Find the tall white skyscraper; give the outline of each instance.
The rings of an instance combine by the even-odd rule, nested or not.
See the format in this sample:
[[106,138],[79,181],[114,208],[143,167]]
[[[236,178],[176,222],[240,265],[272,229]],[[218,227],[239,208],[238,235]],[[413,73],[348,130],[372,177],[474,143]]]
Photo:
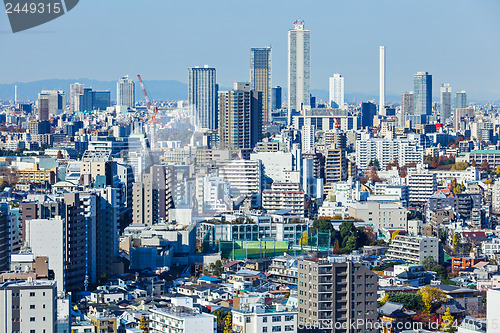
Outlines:
[[332,108],[345,108],[344,95],[344,78],[339,74],[335,74],[329,78],[329,103]]
[[124,106],[128,108],[135,108],[135,84],[133,80],[129,79],[128,75],[123,77],[118,80],[117,85],[117,106]]
[[85,84],[75,83],[70,85],[70,110],[72,111],[76,111],[78,110],[77,106],[79,105],[79,95],[84,93]]
[[443,124],[451,115],[451,97],[452,89],[450,84],[446,83],[441,85],[440,92],[440,119]]
[[288,103],[289,117],[292,111],[299,111],[310,107],[310,65],[310,30],[304,30],[304,21],[294,21],[294,29],[288,31]]
[[194,124],[197,130],[202,128],[207,129],[214,130],[218,128],[218,112],[216,76],[216,69],[206,65],[203,67],[194,67],[188,69],[188,99],[190,111],[190,116],[194,118]]
[[379,89],[380,87],[379,106],[379,113],[385,115],[385,46],[380,46],[380,77],[380,84]]

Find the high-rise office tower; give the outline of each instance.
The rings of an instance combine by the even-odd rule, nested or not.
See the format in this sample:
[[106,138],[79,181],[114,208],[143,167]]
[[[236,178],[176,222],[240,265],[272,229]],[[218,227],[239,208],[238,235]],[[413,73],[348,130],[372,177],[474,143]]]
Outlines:
[[235,83],[233,91],[223,91],[219,92],[219,141],[221,149],[236,149],[253,148],[262,137],[262,92],[251,90],[249,83]]
[[216,69],[206,65],[203,67],[198,67],[198,66],[188,69],[188,99],[190,111],[190,115],[194,118],[194,124],[197,130],[203,128],[213,130],[218,128],[217,90],[216,79]]
[[413,90],[409,92],[403,93],[401,96],[401,105],[400,114],[399,125],[403,126],[406,120],[407,116],[412,116],[414,113],[414,97]]
[[380,46],[379,53],[379,62],[380,60],[379,68],[380,74],[379,72],[380,80],[379,86],[380,92],[379,90],[380,95],[379,96],[379,112],[380,114],[385,115],[385,46]]
[[306,327],[311,327],[313,332],[364,332],[373,333],[377,331],[376,325],[377,315],[377,286],[378,275],[370,270],[360,263],[350,262],[343,258],[332,257],[330,258],[308,259],[298,261],[298,306],[299,310],[298,321],[299,326]]
[[269,109],[274,110],[281,109],[282,105],[282,88],[279,86],[275,86],[277,87],[272,88],[271,95],[271,108]]
[[258,91],[262,92],[263,122],[268,123],[270,120],[271,86],[272,51],[271,47],[266,47],[264,48],[251,48],[250,55],[250,85],[252,90]]
[[452,93],[451,85],[447,83],[446,83],[441,86],[440,91],[440,112],[441,122],[444,123],[446,119],[448,119],[451,115],[451,91]]
[[414,115],[419,116],[427,116],[432,114],[432,75],[428,74],[428,72],[419,72],[414,75]]
[[370,102],[365,102],[361,104],[361,125],[363,128],[367,128],[373,126],[373,121],[374,117],[376,114],[376,105]]
[[75,107],[78,105],[79,101],[79,95],[84,93],[85,84],[75,83],[70,85],[70,110],[73,111],[80,111]]
[[120,78],[117,83],[117,106],[124,106],[128,108],[135,108],[135,84],[133,80],[129,79],[128,75]]
[[310,47],[310,30],[304,30],[304,21],[294,21],[294,29],[288,31],[288,102],[289,118],[292,111],[299,111],[308,108],[310,105]]
[[39,98],[38,103],[38,117],[37,117],[39,121],[48,121],[49,119],[49,100],[46,98]]
[[457,108],[467,108],[467,98],[466,91],[455,92],[455,103],[454,107]]
[[[63,91],[55,90],[42,90],[42,92],[38,94],[39,108],[39,117],[42,115],[44,119],[38,119],[40,120],[48,120],[50,116],[62,113],[66,106],[66,95]],[[41,100],[46,100],[47,104],[43,103],[43,111],[40,111],[42,108]]]
[[332,108],[344,108],[344,78],[339,74],[335,74],[329,78],[329,103]]

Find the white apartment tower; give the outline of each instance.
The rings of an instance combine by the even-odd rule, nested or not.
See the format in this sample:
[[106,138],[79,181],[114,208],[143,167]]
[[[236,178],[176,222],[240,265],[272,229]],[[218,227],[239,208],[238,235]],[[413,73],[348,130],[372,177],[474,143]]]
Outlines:
[[117,83],[117,106],[124,106],[128,108],[135,108],[135,85],[133,80],[129,79],[128,75],[120,78]]
[[294,21],[294,29],[288,31],[288,102],[289,118],[292,111],[299,111],[310,107],[310,65],[310,30],[304,30],[304,21]]
[[329,103],[332,108],[344,108],[344,78],[339,74],[335,74],[329,78]]
[[385,115],[385,46],[380,46],[380,51],[379,49],[380,55],[380,67],[380,83],[379,110],[379,114]]

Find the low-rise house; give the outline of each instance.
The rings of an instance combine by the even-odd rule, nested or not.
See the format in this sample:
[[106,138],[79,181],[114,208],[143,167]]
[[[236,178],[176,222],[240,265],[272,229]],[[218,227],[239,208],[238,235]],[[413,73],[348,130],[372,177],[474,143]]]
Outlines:
[[258,279],[262,279],[266,276],[261,272],[244,269],[242,269],[233,274],[229,274],[228,278],[228,282],[233,283],[233,282],[242,281],[253,282]]
[[378,311],[380,318],[381,328],[378,332],[385,333],[400,333],[407,323],[411,323],[411,316],[417,314],[414,312],[406,309],[403,304],[387,301],[383,306],[378,309]]

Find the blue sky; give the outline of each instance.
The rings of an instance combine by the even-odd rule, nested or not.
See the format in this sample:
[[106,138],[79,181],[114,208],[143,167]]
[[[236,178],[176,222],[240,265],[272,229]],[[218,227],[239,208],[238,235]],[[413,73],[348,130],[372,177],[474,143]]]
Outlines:
[[187,81],[187,67],[208,64],[217,68],[218,82],[223,86],[231,86],[233,81],[247,81],[249,74],[249,48],[269,45],[273,46],[273,85],[286,86],[287,31],[298,17],[303,19],[307,29],[311,30],[312,89],[328,89],[328,76],[336,72],[344,75],[346,93],[376,93],[378,89],[378,45],[386,45],[387,93],[396,95],[413,89],[413,74],[419,71],[429,71],[433,76],[434,92],[438,94],[440,83],[451,82],[454,91],[467,90],[470,99],[500,99],[500,19],[500,1],[496,0],[414,0],[313,0],[309,1],[279,0],[232,1],[220,0],[81,0],[77,7],[65,15],[40,27],[16,34],[11,34],[6,14],[0,12],[0,28],[1,56],[0,83],[57,78],[64,79],[84,77],[101,80],[114,80],[125,74],[141,74],[145,80],[172,80]]

